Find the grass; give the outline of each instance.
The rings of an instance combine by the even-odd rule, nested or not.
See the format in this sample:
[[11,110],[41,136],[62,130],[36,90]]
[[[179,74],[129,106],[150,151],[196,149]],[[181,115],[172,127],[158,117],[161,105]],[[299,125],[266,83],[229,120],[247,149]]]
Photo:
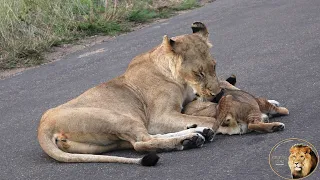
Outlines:
[[150,9],[138,9],[140,10],[135,10],[130,13],[128,17],[128,20],[132,22],[135,22],[142,23],[150,21],[150,20],[158,17],[159,15],[159,13],[154,10]]
[[45,62],[44,53],[53,46],[58,46],[65,43],[70,43],[81,38],[98,34],[107,35],[117,35],[117,34],[130,31],[131,27],[138,23],[145,23],[157,18],[167,18],[173,15],[175,11],[190,9],[199,6],[196,0],[142,0],[138,1],[128,0],[56,0],[15,0],[11,1],[7,0],[0,0],[0,70],[38,65]]
[[123,24],[119,23],[115,21],[106,21],[101,20],[90,23],[91,22],[85,22],[81,23],[77,26],[77,30],[84,33],[85,34],[90,36],[93,35],[98,34],[115,35],[121,32],[126,32],[130,30],[129,27]]
[[178,11],[185,10],[186,10],[198,7],[200,6],[197,2],[197,0],[184,0],[186,1],[181,1],[183,2],[179,5],[172,8],[176,10]]

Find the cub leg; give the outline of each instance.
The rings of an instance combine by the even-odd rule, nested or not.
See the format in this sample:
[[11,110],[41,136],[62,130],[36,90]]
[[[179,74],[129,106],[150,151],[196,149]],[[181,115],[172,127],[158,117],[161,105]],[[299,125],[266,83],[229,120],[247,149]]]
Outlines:
[[263,122],[263,115],[260,113],[256,112],[251,112],[247,118],[248,126],[248,130],[252,130],[260,132],[274,132],[282,130],[286,127],[285,126],[283,123],[277,122],[267,123]]
[[[277,114],[284,115],[288,115],[289,113],[288,109],[284,107],[280,107],[276,105],[279,103],[272,104],[274,103],[270,103],[267,99],[263,98],[256,98],[256,100],[259,106],[261,112],[264,113],[273,115]],[[272,100],[271,102],[273,102]]]
[[268,100],[268,102],[278,107],[280,106],[280,103],[278,101],[274,100]]
[[249,123],[248,125],[248,129],[251,130],[257,131],[260,132],[274,132],[282,130],[286,127],[285,126],[283,123],[277,122],[267,123],[260,122],[256,123]]

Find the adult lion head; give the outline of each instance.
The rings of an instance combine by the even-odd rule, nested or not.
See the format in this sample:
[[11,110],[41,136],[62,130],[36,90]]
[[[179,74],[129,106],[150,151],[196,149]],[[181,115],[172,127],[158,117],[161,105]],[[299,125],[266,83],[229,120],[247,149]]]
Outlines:
[[178,77],[182,78],[193,90],[197,94],[201,97],[210,100],[214,96],[218,94],[221,90],[215,70],[216,64],[214,59],[210,53],[210,49],[211,45],[208,40],[208,32],[206,27],[203,23],[199,22],[192,23],[193,34],[187,35],[178,36],[173,38],[168,41],[172,50],[178,61],[175,65],[175,67]]
[[304,145],[300,144],[296,144],[290,148],[290,156],[289,154],[288,164],[290,168],[292,176],[295,179],[301,178],[306,176],[310,174],[315,168],[317,164],[317,158],[315,154],[309,146]]

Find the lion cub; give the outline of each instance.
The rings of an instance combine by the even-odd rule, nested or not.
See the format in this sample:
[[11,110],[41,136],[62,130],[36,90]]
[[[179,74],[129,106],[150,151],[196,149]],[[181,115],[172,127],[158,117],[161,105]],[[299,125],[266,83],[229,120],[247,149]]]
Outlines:
[[251,131],[266,132],[273,132],[283,130],[285,126],[283,123],[277,122],[267,122],[270,120],[266,114],[271,114],[288,115],[289,111],[284,107],[278,107],[279,103],[272,100],[268,101],[267,99],[263,98],[257,98],[250,94],[246,92],[235,87],[236,78],[235,76],[227,79],[227,81],[221,81],[220,85],[223,90],[221,94],[220,92],[213,101],[216,103],[206,102],[200,102],[198,99],[190,103],[185,107],[184,112],[186,114],[194,115],[199,116],[206,116],[215,117],[217,121],[222,123],[216,133],[229,134],[229,135],[236,134],[243,134]]

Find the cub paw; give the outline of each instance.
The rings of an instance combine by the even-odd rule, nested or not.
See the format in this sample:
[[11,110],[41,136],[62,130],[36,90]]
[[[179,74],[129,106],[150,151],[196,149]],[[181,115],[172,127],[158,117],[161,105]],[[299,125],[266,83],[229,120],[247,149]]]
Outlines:
[[269,123],[269,116],[265,114],[261,114],[261,122],[268,123]]
[[282,123],[278,123],[280,124],[272,127],[272,132],[281,131],[285,129],[285,125]]
[[277,107],[281,106],[280,105],[280,103],[278,101],[274,100],[269,100],[267,101]]
[[285,115],[289,115],[289,110],[287,108],[283,107],[279,107],[278,109],[280,114]]
[[202,147],[205,141],[205,138],[200,134],[196,133],[195,135],[188,139],[184,139],[181,143],[183,147],[183,150],[188,149],[197,148]]

